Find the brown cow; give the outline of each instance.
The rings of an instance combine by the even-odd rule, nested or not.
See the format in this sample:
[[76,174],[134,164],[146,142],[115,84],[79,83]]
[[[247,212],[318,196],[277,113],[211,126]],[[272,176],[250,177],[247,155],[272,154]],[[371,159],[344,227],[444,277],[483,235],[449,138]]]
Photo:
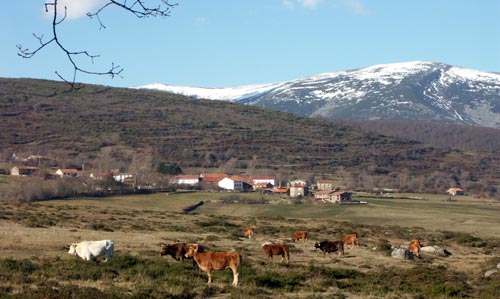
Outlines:
[[410,241],[410,243],[407,248],[408,250],[418,257],[420,256],[420,248],[422,247],[420,241],[416,239],[414,239]]
[[185,255],[189,247],[187,243],[175,243],[173,244],[162,244],[161,247],[160,256],[170,255],[173,258],[178,261],[183,261]]
[[348,234],[343,237],[342,239],[347,248],[350,249],[349,245],[352,245],[352,247],[357,246],[359,246],[359,242],[358,235],[355,233],[351,233],[353,234]]
[[274,254],[275,255],[281,255],[282,257],[281,262],[286,261],[287,264],[289,261],[289,248],[288,244],[275,244],[265,243],[261,245],[264,252],[268,258],[268,260],[272,260]]
[[212,270],[218,270],[231,269],[233,273],[233,280],[232,285],[237,286],[238,282],[238,278],[239,274],[238,269],[239,266],[241,272],[241,256],[237,251],[221,252],[199,251],[199,244],[190,244],[188,249],[184,257],[192,257],[202,271],[206,272],[208,276],[208,283],[210,286],[212,279]]
[[305,243],[308,239],[308,235],[307,231],[296,231],[293,234],[293,238],[291,239],[295,242],[302,239]]
[[249,239],[253,237],[254,233],[253,228],[249,226],[250,227],[246,227],[244,230],[244,233],[245,237],[249,238]]

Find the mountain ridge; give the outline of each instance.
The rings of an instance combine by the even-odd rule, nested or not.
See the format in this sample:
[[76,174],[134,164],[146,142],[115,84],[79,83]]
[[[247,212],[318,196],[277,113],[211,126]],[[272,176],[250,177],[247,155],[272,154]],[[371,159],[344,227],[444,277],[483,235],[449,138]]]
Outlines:
[[146,85],[136,88],[152,89],[171,92],[192,97],[235,102],[312,117],[320,117],[328,119],[363,120],[407,120],[432,121],[500,128],[500,74],[468,69],[437,62],[412,61],[403,63],[381,64],[359,69],[326,73],[285,82],[250,85],[227,88],[184,87],[155,84]]

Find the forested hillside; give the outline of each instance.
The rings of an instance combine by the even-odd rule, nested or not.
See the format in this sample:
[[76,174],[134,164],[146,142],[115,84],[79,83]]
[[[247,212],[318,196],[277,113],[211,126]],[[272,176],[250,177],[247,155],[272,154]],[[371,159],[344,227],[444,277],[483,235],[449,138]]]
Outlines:
[[465,151],[477,151],[500,152],[500,129],[491,128],[476,126],[452,124],[440,122],[397,121],[362,121],[358,122],[340,121],[335,122],[342,125],[356,126],[364,130],[387,136],[417,141],[439,147],[457,149]]
[[449,187],[459,185],[477,193],[495,193],[499,183],[500,171],[500,154],[477,154],[437,148],[415,142],[386,137],[324,120],[310,118],[243,105],[218,101],[198,100],[162,92],[114,88],[90,85],[77,92],[66,92],[65,84],[49,81],[18,79],[0,79],[0,140],[2,159],[6,164],[13,153],[49,154],[62,164],[76,166],[85,165],[86,170],[107,170],[115,168],[141,173],[146,181],[161,162],[178,164],[185,173],[205,171],[244,172],[251,174],[273,174],[284,180],[292,178],[338,178],[347,188],[368,189],[376,187],[399,188],[404,190],[442,192]]

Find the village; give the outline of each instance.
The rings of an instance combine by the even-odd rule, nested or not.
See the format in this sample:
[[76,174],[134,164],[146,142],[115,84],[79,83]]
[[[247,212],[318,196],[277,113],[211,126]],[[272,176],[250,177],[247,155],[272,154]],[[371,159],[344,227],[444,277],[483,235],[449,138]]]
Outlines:
[[[315,183],[302,179],[298,179],[282,182],[274,175],[250,175],[243,173],[236,174],[222,173],[202,173],[198,174],[179,174],[169,177],[168,185],[191,190],[206,190],[226,192],[259,192],[265,194],[276,194],[297,199],[312,197],[319,202],[336,204],[355,203],[352,199],[352,192],[340,189],[333,180],[319,180]],[[15,165],[11,167],[9,172],[10,176],[36,177],[45,180],[77,179],[84,181],[91,181],[102,184],[92,184],[96,192],[106,188],[108,192],[113,190],[112,186],[120,186],[121,192],[125,189],[133,190],[140,189],[158,189],[155,184],[144,185],[138,183],[137,178],[132,173],[122,172],[116,169],[104,172],[94,172],[85,170],[84,167],[79,168],[58,168],[53,166],[57,163],[50,163],[50,157],[39,155],[27,155],[20,157],[13,154],[10,162]],[[49,168],[40,165],[53,165]]]
[[[364,203],[353,199],[354,190],[347,190],[339,186],[338,182],[324,179],[313,182],[303,179],[296,179],[284,181],[273,175],[252,175],[242,172],[237,174],[204,172],[197,174],[184,174],[168,175],[161,182],[157,180],[146,183],[138,182],[137,175],[127,172],[122,172],[118,169],[98,172],[85,170],[84,164],[79,168],[56,168],[57,163],[48,157],[41,155],[30,155],[18,156],[14,153],[9,161],[13,165],[7,173],[4,169],[3,173],[13,176],[38,178],[45,181],[54,180],[73,179],[82,183],[89,188],[84,193],[88,195],[92,192],[114,194],[118,189],[120,194],[131,192],[144,191],[158,192],[165,191],[168,184],[168,189],[196,190],[245,193],[243,192],[258,192],[264,194],[275,194],[290,199],[298,199],[313,198],[314,202],[332,204],[355,204]],[[457,187],[453,187],[445,191],[451,196],[464,195],[464,189]],[[398,192],[395,189],[377,188],[369,192],[380,193],[387,193]]]

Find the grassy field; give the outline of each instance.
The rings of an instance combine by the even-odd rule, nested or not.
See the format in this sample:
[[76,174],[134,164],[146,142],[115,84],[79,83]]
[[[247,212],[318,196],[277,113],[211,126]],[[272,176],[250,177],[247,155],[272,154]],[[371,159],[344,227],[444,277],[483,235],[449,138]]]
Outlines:
[[[500,204],[458,196],[457,201],[449,202],[446,196],[419,195],[419,200],[362,197],[369,204],[354,206],[331,206],[307,204],[292,205],[273,197],[251,194],[237,196],[221,193],[188,193],[123,196],[96,199],[85,198],[40,202],[31,204],[0,202],[0,298],[305,298],[500,298],[500,283],[498,273],[485,279],[484,273],[499,263],[500,244],[498,219]],[[178,241],[199,243],[211,250],[238,250],[243,256],[243,276],[239,287],[230,287],[231,275],[229,270],[216,272],[212,286],[206,286],[206,275],[196,270],[190,261],[178,262],[168,257],[159,257],[160,244]],[[64,247],[67,243],[111,238],[115,243],[115,257],[107,263],[84,261],[68,255]],[[397,246],[413,238],[419,238],[423,244],[442,246],[453,254],[447,258],[426,254],[412,261],[390,258],[390,246]],[[362,246],[346,250],[346,257],[339,258],[334,254],[324,256],[312,246],[315,240],[336,239],[349,232],[358,232]],[[268,263],[259,245],[266,241],[290,243],[292,260],[288,265],[279,263],[279,257]],[[311,236],[308,242],[293,243],[290,239],[295,229],[306,229]],[[189,214],[180,213],[183,208],[201,200],[207,203]],[[243,239],[242,228],[248,225],[255,227],[255,239]],[[224,204],[219,201],[229,197],[241,203]],[[263,198],[269,200],[268,204],[251,204]],[[415,195],[400,194],[391,196],[410,197]]]
[[[329,205],[307,204],[290,205],[287,200],[282,200],[277,196],[273,196],[250,193],[241,195],[241,198],[256,199],[264,198],[269,201],[269,205],[249,204],[223,204],[218,202],[220,198],[230,196],[223,193],[192,193],[170,194],[158,193],[160,194],[109,197],[105,199],[79,199],[51,201],[45,203],[51,205],[72,205],[122,209],[143,209],[161,211],[179,212],[183,208],[203,200],[209,202],[197,209],[196,213],[208,215],[228,215],[246,217],[271,217],[328,219],[338,221],[346,221],[354,224],[377,225],[392,225],[406,227],[420,227],[429,230],[445,230],[469,233],[489,237],[500,236],[500,201],[477,200],[467,196],[458,196],[453,198],[454,201],[448,201],[449,196],[432,194],[390,194],[386,198],[363,195],[353,198],[368,202],[366,205]],[[417,200],[403,199],[397,198],[418,198]]]

